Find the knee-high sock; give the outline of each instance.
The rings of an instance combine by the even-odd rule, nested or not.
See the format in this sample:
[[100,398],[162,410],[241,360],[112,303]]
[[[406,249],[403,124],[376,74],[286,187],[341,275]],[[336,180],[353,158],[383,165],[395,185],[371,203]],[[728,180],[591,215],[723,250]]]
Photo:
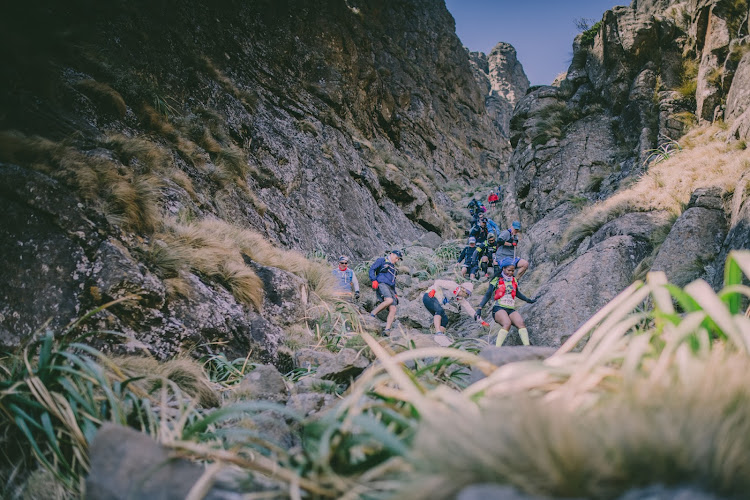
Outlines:
[[496,346],[502,346],[502,345],[508,334],[508,330],[501,328],[498,332],[498,334],[496,342]]
[[518,330],[522,343],[527,346],[530,345],[529,338],[529,334],[527,328],[522,328]]

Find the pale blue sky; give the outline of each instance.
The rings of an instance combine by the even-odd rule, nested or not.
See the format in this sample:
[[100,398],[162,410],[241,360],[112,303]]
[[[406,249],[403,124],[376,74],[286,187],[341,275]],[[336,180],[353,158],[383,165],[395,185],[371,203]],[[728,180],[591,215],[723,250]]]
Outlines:
[[572,54],[572,43],[577,31],[573,20],[578,18],[601,19],[604,12],[616,5],[630,4],[629,0],[525,0],[446,0],[446,5],[456,21],[456,31],[463,44],[471,50],[487,53],[500,41],[511,43],[516,48],[519,58],[532,85],[550,84],[559,73],[567,70]]

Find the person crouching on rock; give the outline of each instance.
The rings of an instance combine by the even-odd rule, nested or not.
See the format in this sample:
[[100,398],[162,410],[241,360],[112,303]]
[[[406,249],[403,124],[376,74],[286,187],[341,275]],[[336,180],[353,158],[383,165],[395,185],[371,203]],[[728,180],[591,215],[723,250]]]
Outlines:
[[355,273],[350,269],[348,267],[348,256],[341,256],[339,259],[339,263],[338,267],[333,269],[332,273],[337,280],[336,285],[336,292],[338,296],[344,300],[351,300],[352,292],[354,293],[354,299],[358,300],[360,296],[360,290],[358,280]]
[[395,288],[395,283],[397,274],[396,263],[403,258],[402,253],[398,250],[393,250],[385,257],[378,258],[372,265],[369,270],[369,277],[372,282],[372,286],[376,291],[377,298],[382,301],[370,314],[374,317],[381,311],[388,307],[388,315],[386,321],[386,326],[383,333],[385,335],[389,335],[392,324],[395,318],[398,303],[398,299]]
[[435,330],[437,334],[445,333],[448,319],[443,306],[453,301],[457,302],[463,312],[470,316],[475,316],[475,309],[470,305],[467,299],[473,292],[473,283],[467,282],[461,284],[448,280],[436,280],[432,286],[424,293],[422,300],[424,305],[433,316]]
[[518,243],[518,239],[517,235],[521,232],[521,225],[520,221],[513,221],[510,229],[500,232],[499,243],[499,247],[496,254],[496,261],[500,261],[507,257],[513,258],[513,265],[517,268],[518,272],[517,278],[521,278],[528,269],[529,265],[528,261],[516,256],[516,248]]
[[517,327],[523,345],[530,345],[528,331],[520,314],[515,308],[515,301],[516,297],[529,303],[535,303],[537,299],[530,299],[521,293],[514,275],[515,271],[515,265],[513,257],[506,257],[500,263],[501,273],[491,280],[488,288],[475,314],[475,319],[479,320],[482,309],[492,296],[495,302],[492,311],[495,322],[500,325],[496,345],[501,346],[508,334],[511,324]]

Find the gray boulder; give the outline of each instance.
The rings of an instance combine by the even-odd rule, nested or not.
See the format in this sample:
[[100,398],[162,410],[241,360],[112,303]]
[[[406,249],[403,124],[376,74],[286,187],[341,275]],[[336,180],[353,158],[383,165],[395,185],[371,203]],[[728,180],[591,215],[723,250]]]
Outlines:
[[188,285],[189,290],[187,294],[173,297],[166,306],[171,317],[179,319],[183,332],[196,342],[219,340],[230,341],[223,348],[224,353],[231,359],[246,356],[251,349],[258,353],[260,359],[269,360],[274,359],[279,345],[284,337],[284,331],[260,315],[247,309],[236,301],[232,294],[222,287],[213,287],[206,284],[193,274],[183,273],[182,277]]
[[420,237],[418,241],[419,245],[433,249],[437,248],[442,244],[443,240],[441,236],[434,232],[429,232],[424,235]]
[[[91,287],[95,287],[95,293],[97,301],[106,302],[134,294],[139,296],[138,308],[147,308],[160,309],[164,304],[166,291],[162,282],[147,270],[143,264],[139,263],[121,243],[113,239],[109,239],[101,244],[94,258],[94,262],[91,271]],[[133,302],[123,302],[121,307],[129,307]]]
[[370,362],[362,353],[349,348],[345,348],[338,352],[330,361],[319,366],[316,372],[318,378],[340,382],[347,382],[356,377],[369,366]]
[[679,286],[683,286],[700,277],[706,275],[707,267],[712,265],[716,256],[720,251],[727,232],[727,225],[720,198],[716,192],[713,196],[708,196],[707,189],[693,194],[691,205],[678,219],[672,227],[666,239],[661,246],[651,267],[651,271],[664,271],[670,282]]
[[288,393],[288,389],[285,380],[276,368],[271,365],[256,365],[252,371],[248,373],[233,391],[255,399],[274,400],[285,399]]
[[636,266],[648,254],[649,246],[645,242],[641,242],[630,236],[621,235],[609,238],[591,248],[568,265],[561,268],[547,283],[543,284],[537,293],[539,297],[537,303],[522,306],[519,311],[525,319],[530,335],[531,344],[539,346],[558,347],[587,319],[632,283],[632,274]]
[[400,300],[396,315],[396,319],[408,327],[420,329],[429,329],[433,322],[433,317],[425,307],[421,299],[422,294],[418,294],[418,297],[413,300]]
[[[507,346],[505,345],[500,347],[494,346],[489,346],[482,349],[479,355],[493,364],[498,367],[502,366],[506,364],[520,361],[539,360],[544,360],[556,352],[556,348],[535,346]],[[470,383],[473,383],[485,377],[484,373],[476,367],[472,367],[470,374]]]
[[275,324],[288,325],[298,322],[305,317],[309,295],[307,283],[304,279],[294,274],[275,267],[263,266],[253,261],[247,256],[243,254],[243,259],[263,281],[264,290],[263,315]]
[[310,392],[292,395],[287,402],[287,407],[293,410],[297,413],[303,416],[307,416],[318,413],[331,406],[337,401],[336,395],[329,393]]
[[298,367],[316,368],[315,374],[315,378],[340,382],[347,382],[351,379],[359,375],[370,363],[368,359],[360,353],[351,348],[345,348],[335,354],[327,351],[319,351],[311,349],[301,349],[295,353],[295,361]]
[[[126,500],[135,499],[183,500],[203,474],[204,468],[187,460],[175,458],[172,452],[155,441],[148,435],[126,427],[105,423],[98,431],[89,449],[91,469],[86,480],[86,500]],[[243,492],[233,492],[238,484],[227,484],[218,480],[204,498],[211,500],[240,500],[248,492],[246,483]]]

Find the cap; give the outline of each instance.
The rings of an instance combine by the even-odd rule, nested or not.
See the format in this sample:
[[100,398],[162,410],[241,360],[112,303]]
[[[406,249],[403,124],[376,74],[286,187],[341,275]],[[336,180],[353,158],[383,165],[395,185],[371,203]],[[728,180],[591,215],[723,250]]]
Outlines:
[[469,237],[468,242],[468,244],[476,243],[476,238],[474,237]]
[[491,233],[488,235],[488,239],[495,239],[496,237],[494,233]]
[[339,263],[348,263],[348,257],[344,255],[343,255],[339,257]]
[[512,228],[519,230],[521,229],[521,225],[520,221],[513,221],[512,224]]
[[467,294],[470,295],[473,293],[474,284],[471,282],[465,282],[460,285],[465,291],[466,289]]
[[396,255],[401,259],[403,259],[403,256],[401,251],[399,250],[393,250],[390,252]]
[[506,257],[501,260],[501,261],[499,265],[501,268],[509,267],[507,266],[514,265],[515,261],[512,257]]

